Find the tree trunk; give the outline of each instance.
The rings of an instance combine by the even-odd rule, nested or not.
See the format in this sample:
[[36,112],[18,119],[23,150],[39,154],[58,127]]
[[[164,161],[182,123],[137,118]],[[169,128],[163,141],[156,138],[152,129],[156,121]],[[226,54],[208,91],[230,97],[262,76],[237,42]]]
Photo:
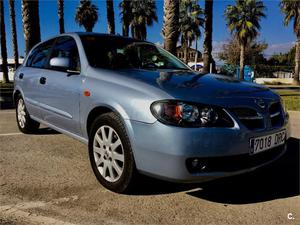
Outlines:
[[8,83],[9,81],[8,73],[7,60],[7,56],[6,39],[5,25],[4,16],[4,4],[2,0],[0,2],[0,36],[1,48],[2,66],[1,64],[3,75],[3,83]]
[[123,36],[127,36],[128,38],[129,34],[129,26],[130,22],[129,19],[130,1],[126,0],[123,0],[123,9],[125,13],[123,13],[123,17],[122,30],[122,34]]
[[[212,54],[212,36],[213,16],[213,0],[205,0],[205,32],[203,56],[203,65],[204,63],[203,72],[205,73],[209,73],[210,69],[210,65],[213,61]],[[214,71],[215,71],[214,67],[213,70]]]
[[85,27],[84,25],[86,32],[92,32],[93,31],[93,27],[88,25],[86,25]]
[[129,25],[124,23],[123,22],[122,29],[122,35],[128,37],[129,35]]
[[39,1],[37,0],[33,1],[29,0],[22,0],[22,19],[23,23],[24,37],[26,44],[26,53],[27,55],[33,46],[41,41],[40,27],[39,18]]
[[177,0],[165,0],[164,3],[164,23],[162,32],[164,37],[164,48],[168,51],[172,53],[174,55],[176,55],[176,51],[177,43],[179,36],[179,1]]
[[131,25],[131,37],[133,37],[134,39],[135,35],[135,26],[133,25]]
[[195,55],[195,67],[194,68],[196,69],[193,69],[197,71],[197,67],[198,57],[198,37],[196,37],[195,50],[196,50]]
[[245,43],[241,44],[240,51],[240,80],[244,80],[244,67],[245,51],[245,44],[243,44]]
[[142,24],[144,25],[132,25],[131,28],[132,33],[132,37],[138,40],[146,40],[147,35],[146,24]]
[[15,65],[15,71],[18,68],[19,64],[18,44],[17,39],[16,23],[15,18],[15,1],[13,0],[9,0],[10,17],[11,27],[12,38],[13,50]]
[[57,0],[58,11],[59,25],[59,30],[60,34],[65,33],[64,22],[64,0]]
[[136,38],[136,40],[138,35],[137,34],[137,30],[135,25],[131,25],[131,34],[132,38]]
[[115,34],[115,28],[114,11],[113,0],[106,0],[107,8],[107,14],[108,28],[108,32],[111,34]]
[[147,38],[147,29],[146,24],[142,24],[144,25],[141,25],[141,40],[146,40]]
[[295,70],[293,84],[299,85],[300,84],[299,77],[300,67],[299,69],[300,65],[300,35],[298,35],[296,43],[295,61]]
[[184,46],[183,44],[184,52],[184,63],[187,64],[188,64],[188,40],[184,40]]

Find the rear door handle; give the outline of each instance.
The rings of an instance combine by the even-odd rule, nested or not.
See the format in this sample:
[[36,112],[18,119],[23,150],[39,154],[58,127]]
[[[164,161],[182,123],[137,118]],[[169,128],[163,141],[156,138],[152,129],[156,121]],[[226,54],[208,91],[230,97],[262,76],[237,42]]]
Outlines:
[[40,84],[43,84],[43,86],[46,82],[46,78],[45,77],[41,77],[40,80]]
[[23,79],[24,75],[23,73],[20,73],[18,77],[20,78],[18,79]]

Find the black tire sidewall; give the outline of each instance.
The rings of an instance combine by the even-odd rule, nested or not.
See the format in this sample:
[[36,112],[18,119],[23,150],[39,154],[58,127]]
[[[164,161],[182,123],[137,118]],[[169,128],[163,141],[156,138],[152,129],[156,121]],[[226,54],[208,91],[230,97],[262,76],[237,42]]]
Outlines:
[[[105,187],[110,190],[119,193],[123,193],[128,191],[131,187],[134,179],[135,167],[134,159],[129,139],[127,135],[126,130],[122,121],[119,116],[114,113],[106,113],[96,118],[92,125],[91,131],[89,137],[89,156],[91,165],[94,173],[99,182]],[[124,154],[124,165],[123,172],[121,176],[118,180],[114,182],[110,182],[104,179],[98,170],[95,162],[93,148],[94,138],[95,134],[99,128],[104,125],[112,127],[117,133],[122,143]]]

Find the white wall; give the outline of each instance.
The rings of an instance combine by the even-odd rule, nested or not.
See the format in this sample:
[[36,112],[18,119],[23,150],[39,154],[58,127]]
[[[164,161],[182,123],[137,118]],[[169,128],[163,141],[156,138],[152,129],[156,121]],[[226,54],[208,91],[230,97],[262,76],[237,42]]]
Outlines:
[[255,82],[259,84],[264,84],[266,82],[269,84],[271,84],[273,81],[276,86],[276,82],[279,82],[283,84],[292,84],[293,80],[293,78],[257,78],[256,77]]

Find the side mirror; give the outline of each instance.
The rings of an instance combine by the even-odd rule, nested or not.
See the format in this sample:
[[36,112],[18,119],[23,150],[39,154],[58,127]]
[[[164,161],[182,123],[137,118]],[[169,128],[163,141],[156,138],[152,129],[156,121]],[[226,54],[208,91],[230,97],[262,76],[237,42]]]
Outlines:
[[59,68],[64,69],[68,69],[70,66],[70,59],[65,57],[55,57],[51,59],[50,62],[50,66]]

